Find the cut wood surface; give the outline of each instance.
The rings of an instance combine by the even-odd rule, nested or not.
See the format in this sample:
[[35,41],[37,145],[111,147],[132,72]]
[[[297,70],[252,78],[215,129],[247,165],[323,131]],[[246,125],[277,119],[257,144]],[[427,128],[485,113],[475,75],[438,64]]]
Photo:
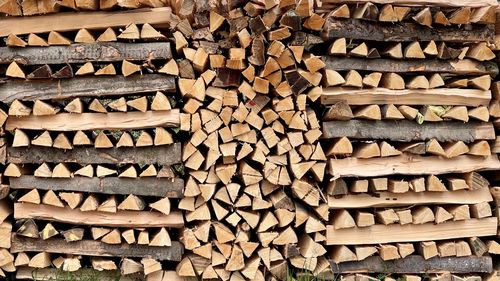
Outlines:
[[407,273],[440,273],[444,272],[469,274],[470,273],[488,273],[492,271],[492,260],[491,256],[483,256],[479,257],[475,256],[459,257],[434,257],[426,260],[422,255],[411,255],[404,258],[390,261],[384,261],[378,256],[369,257],[361,261],[350,261],[337,264],[330,260],[333,273],[352,273],[375,272],[389,272],[394,274]]
[[172,246],[168,247],[149,247],[148,245],[122,244],[107,244],[99,241],[87,240],[76,241],[69,243],[63,239],[57,238],[53,238],[46,240],[27,238],[17,236],[13,233],[11,253],[28,252],[42,252],[77,255],[103,256],[134,257],[147,257],[159,260],[163,260],[180,261],[183,253],[183,247],[181,243],[176,241],[172,241]]
[[458,60],[440,60],[436,59],[414,60],[382,59],[371,59],[350,57],[322,56],[327,69],[339,71],[352,70],[360,70],[381,72],[402,73],[450,73],[464,75],[480,75],[489,74],[494,77],[498,74],[498,65],[492,62],[480,62],[468,59]]
[[451,89],[447,88],[431,89],[416,89],[394,90],[384,88],[364,89],[357,89],[338,87],[331,87],[323,90],[321,97],[321,104],[333,104],[343,100],[352,105],[382,104],[413,105],[457,105],[478,106],[482,105],[487,106],[491,99],[491,90],[465,89]]
[[126,178],[112,177],[98,178],[96,177],[92,178],[80,177],[51,179],[53,178],[39,178],[32,176],[22,176],[18,178],[10,178],[10,187],[13,189],[32,189],[62,191],[71,191],[110,194],[122,194],[126,195],[131,194],[142,196],[155,196],[175,198],[181,198],[184,186],[184,180],[177,178],[172,179],[168,178],[145,177],[139,178]]
[[80,114],[62,113],[54,115],[42,116],[35,116],[33,115],[21,117],[13,117],[8,119],[6,126],[6,130],[14,130],[18,128],[22,129],[41,130],[66,131],[87,130],[115,130],[138,129],[161,127],[177,127],[180,123],[180,116],[178,108],[166,111],[129,112],[95,113],[84,113]]
[[323,3],[326,4],[349,4],[362,3],[369,2],[377,4],[389,4],[402,5],[431,6],[454,7],[461,7],[465,6],[472,7],[495,6],[499,4],[494,0],[462,0],[458,1],[454,0],[324,0]]
[[472,219],[460,221],[449,221],[441,224],[427,223],[418,225],[414,224],[400,225],[401,224],[383,225],[374,225],[366,227],[359,227],[339,229],[334,229],[334,225],[328,225],[326,232],[326,245],[349,245],[372,244],[400,242],[429,241],[461,238],[466,237],[479,237],[496,235],[497,231],[497,218],[495,217],[480,219]]
[[464,190],[440,192],[411,192],[401,193],[379,192],[375,194],[352,194],[339,197],[329,196],[328,200],[329,208],[334,209],[361,208],[398,206],[409,205],[451,204],[475,204],[483,202],[491,202],[493,199],[487,187],[475,190]]
[[85,63],[90,61],[109,62],[128,60],[135,60],[144,61],[150,59],[168,59],[172,57],[170,46],[170,42],[134,43],[134,44],[119,42],[99,42],[91,44],[74,44],[67,46],[34,47],[24,48],[0,47],[0,64],[9,64],[13,61],[26,65],[60,64],[69,63]]
[[0,36],[3,37],[11,34],[20,35],[18,34],[41,33],[55,31],[65,31],[78,30],[83,28],[88,29],[105,29],[109,27],[124,27],[132,23],[139,24],[148,23],[153,26],[168,26],[171,20],[171,10],[168,6],[163,8],[158,8],[138,9],[126,11],[80,12],[76,13],[74,12],[58,13],[45,15],[25,17],[4,17],[0,26]]
[[179,212],[171,212],[168,216],[159,212],[139,211],[119,211],[115,213],[92,211],[85,211],[83,212],[78,209],[63,208],[47,205],[39,205],[28,203],[14,203],[14,215],[15,219],[32,219],[53,221],[79,225],[105,226],[118,227],[180,227],[184,226],[183,215]]
[[387,158],[381,158],[359,159],[351,157],[340,159],[329,159],[329,173],[335,177],[371,177],[395,174],[415,175],[426,174],[463,173],[479,170],[495,170],[500,169],[500,162],[496,155],[486,157],[482,157],[463,155],[448,159],[437,156],[420,156],[408,154]]
[[129,77],[117,76],[89,76],[72,79],[51,80],[47,79],[39,80],[9,80],[2,84],[0,82],[0,101],[8,103],[16,100],[28,100],[32,101],[40,99],[55,99],[55,100],[80,97],[91,97],[114,96],[133,95],[143,93],[160,91],[173,92],[176,90],[175,80],[172,76],[168,76],[159,74],[149,74],[145,75],[134,75]]
[[171,145],[143,147],[131,147],[109,148],[97,149],[93,147],[75,147],[70,150],[65,150],[54,148],[50,148],[38,146],[33,146],[29,148],[23,148],[7,147],[7,158],[10,163],[33,163],[56,162],[71,162],[83,164],[91,164],[95,163],[102,164],[115,164],[128,163],[170,165],[181,162],[181,143],[176,143]]
[[323,123],[323,138],[337,138],[344,137],[356,139],[388,139],[396,141],[403,141],[407,142],[414,141],[420,141],[434,139],[441,142],[459,141],[470,142],[477,140],[495,140],[495,135],[494,126],[490,123],[478,123],[474,122],[466,123],[454,121],[444,122],[427,122],[420,124],[412,121],[402,120],[395,121],[389,120],[376,121],[358,120],[350,120],[348,121],[331,121]]
[[381,41],[433,41],[465,42],[488,41],[493,41],[495,36],[494,26],[477,25],[473,26],[469,29],[459,29],[447,27],[433,26],[433,28],[422,28],[419,24],[413,23],[383,23],[367,21],[362,21],[355,19],[337,19],[330,17],[325,24],[322,34],[323,39],[328,41],[334,38],[348,38],[364,40]]

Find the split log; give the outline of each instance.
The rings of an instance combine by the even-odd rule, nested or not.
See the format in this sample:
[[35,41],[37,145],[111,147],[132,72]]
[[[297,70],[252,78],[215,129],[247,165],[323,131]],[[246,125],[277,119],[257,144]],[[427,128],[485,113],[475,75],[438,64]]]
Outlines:
[[402,225],[397,224],[387,225],[376,225],[360,228],[335,229],[333,225],[328,225],[326,232],[326,245],[349,245],[372,244],[400,242],[407,242],[452,239],[477,236],[478,237],[496,235],[497,218],[492,217],[483,219],[471,219],[459,221],[450,221],[435,225],[435,222],[417,225],[410,224]]
[[150,74],[146,75],[136,76],[126,78],[121,76],[99,76],[81,77],[77,79],[47,80],[26,81],[20,80],[10,80],[4,84],[0,84],[0,101],[7,103],[17,100],[28,100],[32,101],[40,99],[62,99],[84,97],[119,96],[160,91],[174,92],[176,90],[175,79],[170,76],[155,74]]
[[39,220],[47,220],[80,225],[95,225],[117,227],[180,227],[184,225],[182,214],[179,212],[172,212],[168,215],[164,215],[158,212],[140,211],[121,211],[113,213],[94,211],[87,211],[83,212],[77,209],[63,208],[46,205],[39,205],[27,203],[16,203],[14,206],[15,219],[31,218]]
[[163,260],[180,261],[183,253],[183,247],[179,242],[173,241],[171,247],[151,247],[143,245],[121,245],[108,244],[98,241],[88,240],[76,241],[69,244],[62,239],[54,238],[47,240],[38,240],[20,237],[13,234],[11,251],[14,253],[25,252],[44,252],[61,254],[80,255],[97,256],[112,257],[116,256],[135,257],[148,257]]
[[90,147],[75,147],[71,150],[66,150],[42,147],[38,146],[29,148],[7,148],[7,157],[10,163],[24,163],[63,162],[71,162],[83,164],[91,164],[95,163],[104,164],[122,164],[126,163],[151,164],[169,165],[176,164],[181,162],[181,143],[177,143],[170,145],[147,147],[128,147],[97,149]]
[[471,122],[465,124],[461,122],[443,122],[425,123],[421,125],[411,121],[379,121],[352,120],[348,121],[332,121],[323,123],[323,138],[337,138],[341,137],[365,139],[387,139],[406,142],[415,141],[422,141],[434,139],[441,142],[461,141],[468,142],[472,142],[476,140],[491,140],[495,139],[494,126],[490,123],[479,123]]
[[36,178],[31,176],[22,176],[18,178],[11,178],[10,184],[12,189],[32,189],[62,191],[76,191],[93,193],[112,194],[131,194],[143,196],[159,196],[173,198],[181,198],[183,190],[184,182],[182,179],[156,178],[151,177],[134,179],[129,179],[114,177],[97,178],[97,177],[90,178],[82,177],[77,177],[69,179]]
[[7,130],[14,130],[18,128],[37,130],[75,131],[78,130],[115,130],[138,129],[161,127],[176,127],[180,125],[179,109],[173,109],[168,111],[129,112],[126,113],[116,112],[104,114],[100,113],[84,113],[80,114],[62,113],[56,115],[46,116],[36,116],[14,117],[7,120],[6,127]]

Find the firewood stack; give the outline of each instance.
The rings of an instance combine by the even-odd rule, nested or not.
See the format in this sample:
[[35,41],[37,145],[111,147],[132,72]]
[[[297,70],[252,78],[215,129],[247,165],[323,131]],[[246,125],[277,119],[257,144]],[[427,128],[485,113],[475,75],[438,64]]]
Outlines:
[[[80,271],[88,268],[120,274],[172,280],[176,280],[175,265],[182,259],[183,247],[179,240],[179,228],[184,226],[183,216],[178,207],[183,191],[179,112],[175,76],[164,71],[173,60],[166,28],[171,14],[170,7],[145,10],[135,10],[129,13],[117,12],[59,13],[29,17],[11,17],[2,19],[2,34],[7,45],[0,47],[0,59],[4,78],[0,87],[0,101],[9,105],[5,130],[12,134],[5,151],[7,164],[3,174],[9,180],[13,201],[13,235],[1,233],[3,247],[6,240],[10,241],[10,254],[1,256],[10,266],[4,271],[18,271],[19,279],[32,277],[47,278],[56,274],[55,268],[64,271]],[[2,202],[1,220],[9,212]],[[120,7],[137,8],[121,2]],[[54,12],[52,10],[40,10],[36,13]],[[78,9],[95,10],[77,5]],[[53,24],[55,18],[63,20]],[[70,23],[63,18],[72,18]]]
[[403,0],[242,0],[220,1],[189,0],[173,1],[54,0],[4,1],[0,5],[0,34],[6,45],[0,47],[0,102],[7,105],[0,119],[9,135],[4,141],[5,161],[0,199],[10,193],[11,202],[0,201],[0,239],[0,249],[0,269],[15,272],[18,279],[33,279],[33,271],[47,279],[61,270],[85,272],[87,268],[151,280],[284,280],[312,276],[353,281],[398,280],[498,280],[491,256],[500,252],[497,236],[499,191],[495,171],[500,170],[495,130],[499,100],[495,46],[496,0],[429,1]]

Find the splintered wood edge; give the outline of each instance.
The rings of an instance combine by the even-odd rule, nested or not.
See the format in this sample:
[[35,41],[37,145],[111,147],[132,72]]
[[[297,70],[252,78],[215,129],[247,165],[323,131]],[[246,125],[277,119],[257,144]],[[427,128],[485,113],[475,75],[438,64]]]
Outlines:
[[70,150],[65,150],[54,148],[37,146],[25,147],[7,147],[7,161],[10,163],[31,163],[58,162],[88,164],[121,164],[125,163],[136,164],[149,164],[170,165],[182,162],[181,153],[181,143],[176,143],[168,145],[141,147],[118,147],[99,149],[92,147],[75,147]]
[[127,195],[132,194],[140,196],[149,196],[175,198],[183,198],[184,180],[177,177],[173,179],[165,178],[147,177],[131,179],[125,178],[111,177],[99,178],[95,177],[91,178],[82,177],[78,177],[66,179],[39,178],[32,176],[23,176],[16,178],[10,178],[10,189],[35,189],[42,190],[65,191],[85,192],[107,194],[120,194]]
[[64,131],[91,130],[115,130],[138,129],[161,127],[178,127],[180,124],[180,113],[178,108],[166,111],[129,112],[95,113],[85,113],[79,114],[63,113],[47,116],[36,116],[32,115],[23,117],[14,117],[8,118],[5,129],[11,131],[17,129],[43,130]]
[[463,155],[448,159],[437,156],[423,156],[404,154],[403,155],[387,158],[383,157],[379,158],[361,159],[350,157],[342,159],[329,159],[329,174],[336,177],[371,177],[398,174],[410,175],[431,174],[435,175],[449,173],[464,173],[479,170],[496,170],[500,169],[500,162],[496,154],[486,157]]
[[83,29],[105,29],[109,27],[124,27],[131,23],[140,24],[148,23],[155,27],[165,27],[169,25],[171,16],[171,7],[163,7],[161,8],[153,8],[139,9],[127,11],[110,11],[88,12],[70,12],[24,17],[6,17],[2,19],[2,25],[0,25],[0,36],[3,37],[12,34],[16,35],[34,33],[43,33],[55,30],[60,32]]
[[330,87],[323,90],[321,98],[321,103],[325,105],[334,104],[345,99],[349,105],[355,105],[382,104],[407,105],[432,105],[439,104],[448,105],[485,106],[489,105],[492,96],[490,90],[464,89],[440,88],[427,90],[423,89],[392,90],[384,88],[362,89],[352,89],[340,87]]
[[105,226],[116,227],[166,227],[179,228],[184,226],[184,222],[182,213],[177,211],[171,212],[168,216],[159,212],[139,211],[118,211],[114,213],[95,211],[87,211],[83,212],[78,209],[73,209],[66,207],[62,208],[48,205],[40,205],[28,203],[14,203],[14,217],[17,219],[32,219],[54,221],[71,224],[80,225]]
[[363,208],[376,207],[383,207],[409,205],[451,204],[474,204],[484,202],[490,202],[494,200],[488,188],[482,188],[475,190],[464,190],[441,192],[414,192],[400,193],[378,192],[376,197],[369,194],[352,194],[336,198],[332,196],[328,196],[328,204],[331,209]]
[[65,254],[95,256],[112,257],[147,257],[159,260],[163,260],[180,261],[183,253],[183,247],[181,243],[177,241],[172,241],[172,246],[168,247],[152,247],[147,245],[127,244],[107,244],[101,241],[87,240],[76,241],[69,243],[60,238],[52,238],[47,240],[27,238],[12,234],[11,238],[12,242],[11,253],[26,252],[43,252]]
[[14,80],[6,80],[3,86],[0,79],[0,101],[7,103],[17,100],[30,101],[51,99],[57,100],[81,97],[96,97],[113,96],[136,95],[141,93],[158,92],[156,91],[174,92],[176,89],[175,77],[161,74],[147,74],[143,75],[133,75],[129,77],[124,77],[120,75],[112,76],[87,76],[76,79],[31,80],[27,81],[18,79]]
[[367,227],[358,227],[335,230],[333,225],[328,225],[326,233],[326,245],[351,245],[372,244],[402,242],[429,241],[461,238],[468,237],[479,237],[496,235],[498,222],[496,216],[482,219],[472,219],[461,221],[452,221],[439,224],[429,223],[417,225],[412,224],[402,225],[397,224],[387,225],[374,225]]
[[454,7],[474,7],[493,6],[497,6],[498,4],[496,0],[462,0],[460,1],[452,0],[398,0],[323,0],[323,4],[350,4],[363,3],[370,2],[376,4],[383,4],[406,5],[431,6]]
[[495,140],[495,131],[492,123],[474,122],[465,123],[456,121],[442,122],[426,122],[422,124],[418,124],[412,121],[404,120],[395,121],[391,120],[370,121],[366,120],[349,120],[347,121],[331,121],[323,122],[323,139],[344,137],[356,139],[381,139],[403,141],[426,140],[435,139],[441,142],[459,141],[470,142],[477,140]]
[[364,260],[360,261],[345,262],[338,264],[331,260],[331,268],[334,273],[341,273],[384,272],[388,269],[394,274],[403,273],[440,273],[444,272],[457,273],[490,273],[493,268],[493,264],[491,256],[444,257],[435,257],[425,260],[423,256],[417,255],[411,255],[404,258],[388,261],[384,261],[378,256],[369,257]]

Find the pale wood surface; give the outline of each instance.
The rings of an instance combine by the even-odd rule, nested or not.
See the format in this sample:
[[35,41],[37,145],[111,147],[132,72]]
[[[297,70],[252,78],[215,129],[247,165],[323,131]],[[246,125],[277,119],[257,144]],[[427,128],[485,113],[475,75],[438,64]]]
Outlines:
[[475,190],[464,190],[441,192],[413,192],[399,193],[379,192],[375,194],[353,194],[347,195],[337,198],[333,196],[328,196],[328,204],[331,209],[362,208],[411,205],[451,204],[474,204],[484,202],[491,202],[493,199],[487,187]]
[[15,189],[32,189],[60,191],[70,191],[109,194],[121,194],[126,195],[131,194],[143,196],[154,196],[174,198],[182,198],[184,185],[184,180],[177,178],[173,179],[169,178],[145,177],[141,178],[125,178],[111,177],[97,178],[77,177],[66,179],[39,178],[32,176],[22,176],[18,178],[10,178],[10,188]]
[[358,120],[351,120],[347,121],[331,121],[323,123],[323,138],[334,138],[347,137],[351,139],[389,139],[389,140],[410,142],[411,141],[436,139],[441,142],[457,141],[472,142],[476,140],[491,140],[495,139],[495,135],[494,126],[490,123],[484,123],[472,122],[466,123],[454,121],[446,122],[427,122],[420,124],[412,121],[402,120],[395,121],[385,120],[378,121]]
[[168,76],[159,74],[149,74],[145,75],[133,75],[129,77],[124,77],[120,75],[114,76],[88,76],[71,79],[63,79],[23,80],[7,80],[2,84],[0,81],[0,101],[8,103],[17,99],[22,100],[55,99],[53,100],[81,97],[96,97],[113,96],[134,95],[142,93],[154,92],[159,91],[174,92],[176,88],[175,80],[172,76]]
[[497,231],[497,217],[492,217],[483,219],[473,219],[461,221],[451,221],[436,225],[433,223],[429,223],[417,225],[410,224],[404,225],[395,224],[391,225],[375,225],[367,227],[357,228],[339,229],[335,230],[333,226],[328,224],[326,234],[326,245],[349,245],[372,244],[400,242],[429,241],[461,238],[466,237],[479,237],[496,235]]
[[149,247],[148,245],[108,244],[99,241],[89,240],[84,240],[67,243],[64,239],[54,238],[46,240],[21,237],[13,234],[11,251],[12,253],[25,252],[43,252],[78,255],[103,256],[142,257],[149,257],[154,259],[163,260],[180,261],[183,253],[183,247],[181,243],[176,241],[172,241],[172,246],[168,247]]
[[7,158],[10,163],[29,163],[58,162],[71,162],[83,164],[122,164],[126,163],[170,165],[181,162],[181,143],[176,143],[171,145],[154,146],[146,147],[127,147],[113,148],[97,149],[93,147],[75,147],[71,150],[66,150],[36,146],[19,148],[7,147]]
[[104,113],[86,113],[78,114],[64,113],[48,116],[38,116],[12,117],[7,120],[6,125],[6,130],[14,130],[18,128],[22,129],[41,130],[67,131],[86,130],[115,130],[138,129],[161,127],[177,127],[180,123],[180,116],[178,108],[167,111],[128,112],[124,113],[120,112]]
[[87,211],[83,212],[78,209],[71,209],[67,207],[63,208],[47,205],[39,205],[28,203],[14,203],[14,215],[15,219],[31,218],[41,220],[47,220],[60,222],[79,225],[83,225],[119,227],[181,227],[185,224],[181,212],[171,212],[168,216],[158,212],[140,211],[120,211],[113,213],[94,211]]
[[0,64],[9,64],[13,61],[27,65],[59,64],[70,63],[85,63],[90,61],[109,62],[120,62],[124,60],[137,60],[144,61],[150,59],[168,59],[172,57],[170,46],[170,42],[135,43],[111,42],[98,42],[91,44],[74,44],[67,46],[34,47],[24,48],[0,47]]
[[466,6],[473,7],[494,6],[498,5],[497,1],[493,0],[459,0],[461,1],[453,0],[324,0],[323,3],[339,4],[342,3],[362,3],[369,2],[377,4],[384,4],[407,5],[415,5],[422,6],[427,5],[432,6],[455,7],[461,7]]
[[482,105],[487,106],[491,99],[491,91],[486,91],[474,89],[456,89],[442,88],[425,90],[421,89],[392,90],[384,88],[364,89],[357,89],[338,87],[325,88],[321,97],[321,104],[332,104],[344,100],[351,105],[383,104],[408,105],[457,105],[478,106]]
[[419,255],[411,255],[404,258],[391,261],[384,261],[378,256],[369,257],[362,261],[346,262],[337,264],[330,260],[331,266],[334,273],[388,272],[396,274],[401,273],[440,273],[444,272],[459,273],[488,273],[492,271],[492,260],[491,256],[485,256],[479,257],[475,256],[459,257],[436,257],[425,260],[423,256]]
[[0,36],[4,37],[10,34],[18,34],[41,33],[53,31],[63,31],[78,30],[83,28],[88,29],[105,29],[109,27],[124,27],[131,23],[139,24],[148,23],[153,26],[168,26],[171,15],[171,10],[168,6],[163,8],[156,8],[138,9],[126,11],[111,11],[89,12],[71,12],[50,14],[37,16],[21,17],[4,17],[0,26]]
[[347,177],[371,177],[395,174],[415,175],[426,174],[463,173],[478,170],[495,170],[500,169],[500,163],[498,157],[494,155],[486,157],[480,157],[465,155],[458,156],[451,159],[442,158],[438,156],[421,156],[406,154],[389,158],[382,158],[360,159],[350,157],[342,159],[329,159],[329,172],[332,176]]

